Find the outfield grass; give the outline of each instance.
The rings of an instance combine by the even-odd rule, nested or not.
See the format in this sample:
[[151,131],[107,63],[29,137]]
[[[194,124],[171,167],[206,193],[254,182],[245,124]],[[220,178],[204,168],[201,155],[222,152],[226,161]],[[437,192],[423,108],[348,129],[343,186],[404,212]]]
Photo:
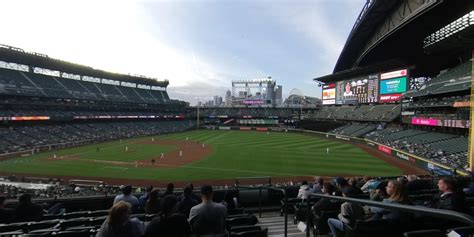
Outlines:
[[[172,145],[138,144],[132,143],[138,141],[150,141],[151,137],[112,142],[42,153],[27,157],[22,157],[0,162],[0,172],[28,173],[33,174],[79,176],[137,179],[149,179],[179,181],[232,179],[236,177],[259,176],[289,177],[295,176],[330,175],[358,175],[389,176],[402,174],[400,170],[350,144],[343,143],[336,141],[322,139],[314,136],[292,133],[237,131],[207,131],[202,130],[154,137],[155,141],[160,140],[183,140],[187,138],[212,146],[213,152],[203,159],[181,167],[161,169],[141,167],[137,168],[115,166],[111,164],[101,164],[76,160],[66,160],[44,161],[46,157],[59,156],[77,156],[83,159],[97,159],[119,161],[129,161],[146,159],[177,149]],[[123,152],[126,145],[131,152]],[[330,150],[329,156],[326,152],[328,146]],[[98,146],[101,152],[95,151]]]

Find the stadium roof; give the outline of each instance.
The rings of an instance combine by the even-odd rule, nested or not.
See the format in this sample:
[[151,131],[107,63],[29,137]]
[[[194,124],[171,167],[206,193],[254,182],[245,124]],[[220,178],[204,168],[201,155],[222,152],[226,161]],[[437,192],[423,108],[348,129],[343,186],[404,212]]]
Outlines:
[[101,78],[112,79],[122,81],[161,87],[166,87],[170,84],[168,80],[159,80],[142,76],[137,76],[115,73],[105,71],[92,68],[92,67],[76,64],[52,58],[43,54],[26,52],[22,49],[4,45],[0,45],[0,60],[13,63],[24,64],[30,66],[38,67],[70,73]]
[[[354,68],[359,68],[396,58],[401,60],[407,65],[413,65],[422,62],[431,63],[423,49],[423,41],[425,37],[474,9],[474,1],[470,0],[434,0],[425,2],[405,0],[369,0],[360,15],[356,22],[336,63],[333,73],[344,71]],[[401,10],[410,12],[404,19],[392,19],[393,15],[402,14]],[[391,27],[391,31],[381,35],[379,29],[385,27]],[[414,9],[403,9],[403,7],[409,8],[413,6],[420,8]],[[375,36],[376,40],[371,42]],[[439,71],[436,64],[435,69]]]

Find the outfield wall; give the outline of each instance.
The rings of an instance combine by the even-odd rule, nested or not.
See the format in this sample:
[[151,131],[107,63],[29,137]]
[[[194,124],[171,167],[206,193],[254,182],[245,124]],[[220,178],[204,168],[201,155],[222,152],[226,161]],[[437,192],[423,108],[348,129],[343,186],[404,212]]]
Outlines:
[[247,131],[251,130],[260,131],[291,132],[305,133],[324,137],[330,139],[334,139],[343,141],[353,143],[361,144],[372,148],[382,152],[394,158],[399,159],[410,164],[433,173],[440,175],[454,175],[454,173],[460,174],[464,176],[468,176],[468,173],[462,171],[458,171],[452,168],[447,166],[419,156],[411,154],[405,151],[390,147],[372,140],[364,138],[352,137],[343,135],[307,130],[299,129],[295,129],[275,127],[271,127],[267,128],[268,130],[259,129],[258,127],[217,127],[211,129],[228,130],[243,130]]

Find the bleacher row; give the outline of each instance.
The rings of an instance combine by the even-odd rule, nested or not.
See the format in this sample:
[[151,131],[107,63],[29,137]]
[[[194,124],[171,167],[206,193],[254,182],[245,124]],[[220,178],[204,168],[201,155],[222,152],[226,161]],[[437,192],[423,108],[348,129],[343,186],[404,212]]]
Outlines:
[[364,137],[394,148],[400,149],[419,156],[430,159],[451,167],[458,169],[466,169],[468,166],[467,153],[468,145],[468,141],[467,137],[450,134],[433,132],[422,130],[410,129],[388,128],[381,130],[376,130],[377,125],[363,124],[354,124],[350,125],[345,125],[331,131],[332,133],[349,136],[358,137]]
[[389,128],[387,129],[374,131],[366,135],[365,137],[387,145],[391,147],[397,148],[422,157],[430,159],[457,169],[467,169],[468,165],[467,153],[468,145],[468,140],[466,137],[449,134],[424,131],[425,130],[408,129],[404,130]]
[[345,125],[341,127],[335,129],[331,132],[333,133],[347,136],[360,137],[376,129],[376,125],[364,124],[354,124],[352,125]]
[[326,120],[333,119],[341,120],[362,121],[381,121],[388,122],[392,121],[400,115],[400,105],[392,104],[385,104],[381,105],[370,105],[352,106],[330,107],[323,106],[320,110],[316,111],[308,117],[315,119],[322,119]]
[[23,72],[0,68],[0,94],[20,96],[31,96],[55,98],[74,99],[121,102],[159,104],[163,104],[171,100],[165,90],[151,90],[112,85],[62,78],[27,72]]
[[[271,117],[279,117],[288,118],[299,114],[299,109],[285,108],[201,108],[199,112],[201,117],[217,117],[221,116],[236,117],[241,117],[246,116],[266,118]],[[192,111],[191,116],[197,116],[196,111]]]
[[443,73],[434,78],[425,85],[418,90],[412,91],[408,91],[405,95],[405,97],[415,97],[447,93],[466,90],[470,89],[471,85],[471,63],[472,62],[468,61]]
[[44,147],[52,145],[57,145],[55,148],[65,147],[67,145],[71,145],[76,142],[81,142],[85,141],[94,142],[123,138],[129,138],[139,136],[159,134],[184,131],[194,125],[194,121],[184,120],[178,121],[148,121],[126,122],[99,122],[75,123],[48,125],[20,126],[0,127],[0,153],[6,153],[29,150],[39,147]]
[[90,109],[77,109],[71,110],[50,108],[38,109],[33,108],[29,109],[23,109],[13,108],[11,109],[0,109],[0,117],[9,117],[32,116],[47,116],[57,118],[55,119],[62,118],[85,117],[92,118],[102,116],[142,116],[153,116],[173,118],[179,115],[181,115],[185,112],[165,111],[139,110],[140,111],[111,110],[102,110],[98,109],[94,110]]

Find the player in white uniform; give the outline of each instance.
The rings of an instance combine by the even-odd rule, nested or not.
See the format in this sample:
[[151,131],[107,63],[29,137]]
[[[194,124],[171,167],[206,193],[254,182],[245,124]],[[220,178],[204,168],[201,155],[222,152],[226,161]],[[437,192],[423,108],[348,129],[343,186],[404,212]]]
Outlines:
[[179,157],[182,157],[183,155],[183,151],[181,149],[179,152]]
[[329,147],[326,148],[326,153],[329,154]]

